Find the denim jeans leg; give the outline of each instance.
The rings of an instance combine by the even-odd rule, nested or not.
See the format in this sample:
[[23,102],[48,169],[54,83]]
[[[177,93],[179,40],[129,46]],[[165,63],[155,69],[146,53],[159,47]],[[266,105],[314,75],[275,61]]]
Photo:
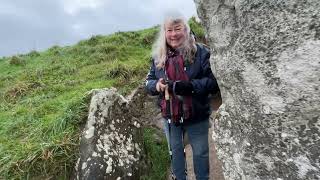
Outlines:
[[[185,170],[185,166],[184,149],[182,137],[182,126],[176,126],[173,124],[170,125],[170,133],[169,132],[169,128],[168,124],[165,119],[164,126],[164,127],[168,143],[170,143],[171,148],[172,152],[172,158],[171,165],[172,163],[173,172],[177,179],[178,180],[186,180]],[[168,138],[169,136],[169,140]]]
[[186,131],[188,134],[189,140],[192,147],[193,155],[194,170],[196,177],[197,180],[208,180],[209,178],[209,155],[208,138],[209,120],[205,120],[200,122],[186,126],[185,127]]

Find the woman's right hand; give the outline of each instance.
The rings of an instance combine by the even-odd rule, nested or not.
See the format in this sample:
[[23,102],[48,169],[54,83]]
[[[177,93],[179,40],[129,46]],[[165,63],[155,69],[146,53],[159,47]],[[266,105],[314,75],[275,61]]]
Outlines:
[[164,79],[162,78],[160,78],[157,83],[156,86],[156,90],[159,92],[164,92],[167,86]]

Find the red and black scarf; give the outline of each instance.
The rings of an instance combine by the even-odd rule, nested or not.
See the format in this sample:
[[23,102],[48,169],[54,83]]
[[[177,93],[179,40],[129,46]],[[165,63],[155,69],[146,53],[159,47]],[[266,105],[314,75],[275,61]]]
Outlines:
[[[181,122],[182,117],[184,122],[192,117],[192,97],[190,96],[179,96],[174,93],[175,92],[170,92],[170,107],[171,119],[174,123]],[[165,65],[165,73],[168,79],[169,80],[173,81],[173,82],[181,80],[185,81],[189,81],[189,77],[185,71],[184,60],[182,55],[180,55],[178,51],[175,51],[170,49],[167,54],[167,57]],[[165,118],[167,113],[166,110],[166,102],[164,98],[163,98],[161,102],[161,108],[162,114]]]

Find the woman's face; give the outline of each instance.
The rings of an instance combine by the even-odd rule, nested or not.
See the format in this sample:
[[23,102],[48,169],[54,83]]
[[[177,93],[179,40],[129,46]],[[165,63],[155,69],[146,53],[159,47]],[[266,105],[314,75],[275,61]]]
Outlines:
[[168,45],[175,49],[180,47],[184,42],[186,38],[186,32],[184,24],[182,22],[176,23],[175,23],[170,22],[165,24],[165,30],[166,41]]

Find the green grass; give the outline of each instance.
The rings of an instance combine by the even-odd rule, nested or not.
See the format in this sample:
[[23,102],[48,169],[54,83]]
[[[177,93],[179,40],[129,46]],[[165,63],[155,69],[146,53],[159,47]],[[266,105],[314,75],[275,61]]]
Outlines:
[[[116,87],[124,96],[143,81],[149,68],[151,46],[158,32],[157,27],[134,32],[118,32],[108,36],[97,35],[71,46],[62,47],[54,46],[43,52],[32,51],[26,54],[9,57],[2,57],[0,61],[0,179],[68,179],[78,154],[80,127],[86,122],[87,110],[89,99],[85,94],[92,89],[101,88]],[[163,150],[164,145],[159,146],[154,144],[148,135],[153,130],[146,130],[146,146],[150,152],[148,152],[153,163],[153,171],[156,175],[150,174],[151,180],[161,176],[167,167],[167,149]],[[156,156],[160,153],[162,157]]]
[[155,129],[150,128],[146,128],[145,130],[144,128],[144,141],[147,152],[148,157],[151,161],[151,167],[149,173],[150,173],[148,177],[142,177],[142,179],[151,180],[166,180],[167,178],[167,172],[169,166],[170,168],[170,161],[167,143],[165,139],[164,133],[161,137],[161,141],[162,140],[160,143],[155,141],[153,135],[157,133]]
[[196,37],[198,42],[205,43],[207,43],[204,41],[206,41],[204,28],[203,28],[199,22],[197,22],[195,17],[191,17],[193,18],[190,18],[188,22],[190,26],[190,27],[195,34]]

